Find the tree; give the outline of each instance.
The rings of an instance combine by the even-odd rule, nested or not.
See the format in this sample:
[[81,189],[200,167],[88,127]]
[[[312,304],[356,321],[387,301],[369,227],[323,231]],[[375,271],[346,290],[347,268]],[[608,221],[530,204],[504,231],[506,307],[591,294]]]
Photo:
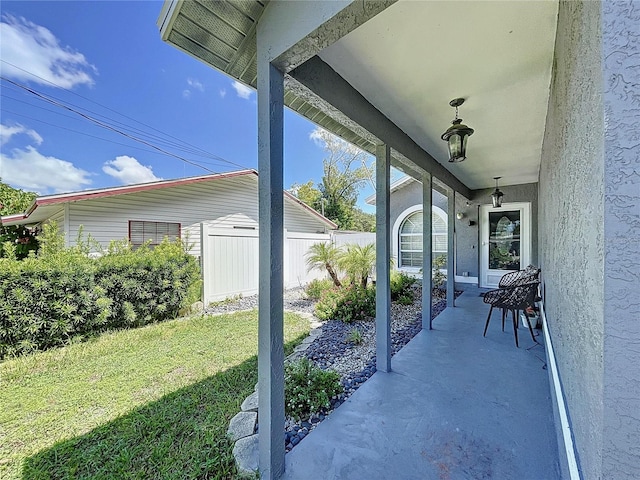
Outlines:
[[334,245],[330,243],[314,243],[309,249],[306,255],[306,260],[309,271],[315,269],[321,270],[326,269],[335,285],[340,288],[341,283],[338,277],[335,267],[340,257],[341,253],[339,249]]
[[[5,242],[9,242],[14,247],[9,250],[14,251],[17,258],[25,258],[31,250],[36,250],[38,244],[34,232],[23,226],[8,226],[0,225],[0,257],[6,256],[10,252],[6,247]],[[0,180],[0,214],[2,216],[25,212],[30,206],[37,196],[37,194],[32,192],[26,192],[22,190],[13,188]]]
[[376,226],[376,219],[374,214],[367,213],[354,206],[353,213],[352,229],[357,231],[368,232],[375,232]]
[[326,155],[323,161],[323,176],[316,189],[312,180],[302,185],[294,184],[291,189],[293,194],[337,224],[340,229],[360,229],[364,226],[364,231],[372,231],[368,215],[355,207],[359,191],[366,182],[373,183],[373,167],[367,153],[322,129],[318,128],[312,133],[311,138],[325,149]]
[[301,185],[293,183],[289,191],[300,200],[317,211],[321,212],[322,208],[321,202],[322,194],[318,189],[313,186],[314,184],[312,180],[310,180],[306,183]]

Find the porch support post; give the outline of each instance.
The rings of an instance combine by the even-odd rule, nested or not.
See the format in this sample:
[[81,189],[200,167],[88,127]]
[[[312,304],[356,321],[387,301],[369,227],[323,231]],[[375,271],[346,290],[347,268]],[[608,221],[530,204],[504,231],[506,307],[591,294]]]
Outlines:
[[446,294],[448,307],[455,307],[455,258],[456,254],[455,249],[455,194],[455,190],[451,189],[447,189],[447,238],[448,242],[447,249],[447,290]]
[[258,158],[259,180],[259,323],[258,327],[259,419],[259,466],[261,479],[279,479],[284,472],[285,447],[284,442],[284,360],[283,337],[283,237],[284,233],[283,210],[283,135],[284,75],[269,62],[264,44],[258,43]]
[[422,286],[422,328],[432,330],[432,316],[431,312],[432,296],[432,204],[432,177],[430,173],[425,172],[422,177],[423,193],[423,242],[422,246],[423,254],[423,264],[422,269],[423,273]]
[[391,333],[390,323],[391,319],[390,308],[391,301],[390,290],[390,261],[391,257],[390,238],[390,170],[391,160],[390,147],[386,145],[378,145],[376,149],[376,366],[378,371],[391,372]]

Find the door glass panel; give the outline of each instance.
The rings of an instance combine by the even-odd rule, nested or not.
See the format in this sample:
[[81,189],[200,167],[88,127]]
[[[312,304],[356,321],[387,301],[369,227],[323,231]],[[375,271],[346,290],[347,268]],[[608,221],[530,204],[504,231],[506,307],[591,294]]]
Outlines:
[[519,209],[513,211],[489,212],[489,269],[502,270],[517,270],[521,268],[520,262],[521,248],[520,232],[521,228],[521,213]]

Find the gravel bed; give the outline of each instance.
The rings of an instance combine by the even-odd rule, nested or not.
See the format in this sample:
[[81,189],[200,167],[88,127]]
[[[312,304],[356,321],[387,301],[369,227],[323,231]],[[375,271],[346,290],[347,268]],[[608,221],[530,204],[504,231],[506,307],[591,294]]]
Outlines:
[[[329,414],[339,406],[369,378],[376,372],[375,339],[375,319],[370,319],[347,324],[338,320],[329,320],[322,325],[322,334],[311,343],[303,354],[321,368],[333,370],[340,374],[344,392],[332,399],[330,408],[322,410],[305,421],[296,421],[289,417],[285,424],[284,438],[286,451],[290,451]],[[421,300],[421,286],[414,286],[414,302],[409,305],[391,304],[391,351],[392,357],[422,329]],[[441,292],[436,292],[432,302],[432,317],[436,316],[446,308],[446,296]],[[355,328],[361,332],[362,342],[358,345],[351,344],[348,339],[350,332]],[[456,292],[457,296],[462,292]]]
[[[204,309],[206,314],[218,314],[235,312],[237,311],[254,309],[258,308],[258,295],[249,296],[229,299],[218,302],[214,302]],[[284,309],[313,314],[315,302],[307,298],[303,288],[288,289],[284,293]]]
[[[344,392],[332,399],[330,408],[324,409],[308,418],[298,422],[289,417],[285,424],[284,439],[287,453],[293,448],[336,408],[340,405],[368,379],[376,370],[375,341],[375,320],[371,319],[347,323],[337,320],[330,320],[322,323],[321,332],[298,357],[304,355],[321,368],[339,372]],[[421,330],[421,286],[417,284],[414,288],[414,301],[409,305],[391,304],[391,352],[393,356]],[[204,311],[209,314],[218,314],[258,308],[258,296],[254,295],[224,301],[209,305]],[[302,287],[284,291],[284,309],[313,315],[315,301],[308,299]],[[446,299],[443,292],[435,292],[432,303],[432,317],[436,316],[446,308]],[[349,335],[353,329],[359,330],[363,341],[357,346],[349,341]]]

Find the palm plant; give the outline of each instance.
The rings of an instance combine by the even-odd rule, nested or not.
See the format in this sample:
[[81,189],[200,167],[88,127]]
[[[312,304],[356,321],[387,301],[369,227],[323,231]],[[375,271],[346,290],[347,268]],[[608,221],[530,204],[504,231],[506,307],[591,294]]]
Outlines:
[[326,269],[336,287],[340,287],[341,283],[339,279],[335,268],[341,255],[340,249],[331,243],[314,243],[309,249],[305,256],[308,269],[308,271],[315,269],[321,270]]
[[342,270],[346,272],[349,277],[352,285],[359,281],[362,287],[366,288],[369,276],[371,275],[375,266],[376,256],[375,244],[368,244],[364,246],[354,244],[346,245],[346,250],[339,256],[337,264]]

